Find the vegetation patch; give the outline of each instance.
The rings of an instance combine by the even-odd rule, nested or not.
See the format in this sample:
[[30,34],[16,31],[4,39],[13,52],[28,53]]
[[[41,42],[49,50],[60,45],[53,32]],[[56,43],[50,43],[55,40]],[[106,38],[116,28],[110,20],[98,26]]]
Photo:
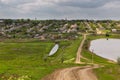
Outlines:
[[[0,79],[3,80],[9,79],[14,80],[24,78],[26,78],[22,80],[38,80],[45,76],[46,75],[52,72],[56,69],[75,66],[79,66],[81,65],[74,64],[74,59],[71,59],[76,56],[77,49],[79,46],[80,42],[82,39],[81,35],[78,39],[67,41],[61,41],[59,42],[60,46],[60,48],[56,54],[50,57],[47,56],[49,53],[49,52],[54,45],[56,43],[54,43],[50,41],[38,41],[34,40],[30,41],[24,41],[24,40],[20,42],[19,41],[15,41],[7,40],[9,41],[0,42]],[[70,63],[64,63],[65,60],[70,60]],[[44,57],[46,56],[47,60],[45,62]],[[62,59],[63,60],[63,64],[62,61]]]

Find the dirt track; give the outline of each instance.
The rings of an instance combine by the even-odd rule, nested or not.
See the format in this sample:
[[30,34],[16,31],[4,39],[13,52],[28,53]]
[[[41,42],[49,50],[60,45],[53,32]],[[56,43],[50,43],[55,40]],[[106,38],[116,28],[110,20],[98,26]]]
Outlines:
[[81,58],[87,59],[83,57],[82,58],[81,51],[82,53],[82,48],[86,39],[86,34],[84,34],[83,37],[83,39],[78,49],[76,58],[75,63],[81,63],[81,59],[80,61]]
[[[94,68],[99,68],[99,66],[97,65],[93,65],[95,66],[91,66],[77,67],[68,68],[57,70],[51,74],[42,79],[43,80],[97,80],[97,78],[92,71]],[[81,43],[79,49],[78,47],[77,55],[75,63],[82,63],[80,60],[80,58],[85,58],[81,56],[81,53],[83,45],[86,39],[86,34],[83,35],[84,37]]]
[[43,79],[41,80],[97,80],[96,76],[93,74],[92,69],[97,68],[97,66],[93,67],[89,66],[85,66],[87,67],[77,67],[67,68],[59,70],[58,70],[47,76]]

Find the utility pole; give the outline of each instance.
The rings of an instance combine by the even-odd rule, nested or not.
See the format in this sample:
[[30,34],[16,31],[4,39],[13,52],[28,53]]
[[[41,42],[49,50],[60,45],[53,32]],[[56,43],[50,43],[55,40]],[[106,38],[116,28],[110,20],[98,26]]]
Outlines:
[[92,48],[92,64],[94,64],[94,50]]
[[64,52],[63,54],[65,46],[62,47],[62,52],[61,63],[65,62],[64,61]]

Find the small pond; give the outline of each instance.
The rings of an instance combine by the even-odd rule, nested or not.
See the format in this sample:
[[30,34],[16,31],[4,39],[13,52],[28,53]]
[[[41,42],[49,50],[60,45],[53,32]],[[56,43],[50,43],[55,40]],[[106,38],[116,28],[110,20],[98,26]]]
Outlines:
[[107,39],[109,40],[105,39],[99,39],[91,41],[89,50],[94,53],[98,55],[99,56],[104,57],[102,58],[106,58],[110,60],[116,61],[119,56],[120,58],[120,39]]

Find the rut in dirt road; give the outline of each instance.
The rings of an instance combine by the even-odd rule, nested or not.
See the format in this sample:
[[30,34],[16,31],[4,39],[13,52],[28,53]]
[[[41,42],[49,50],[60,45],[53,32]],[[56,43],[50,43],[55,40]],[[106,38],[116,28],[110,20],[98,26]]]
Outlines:
[[58,70],[54,72],[50,75],[47,76],[43,79],[41,80],[97,80],[97,77],[93,74],[92,69],[97,67],[93,67],[87,66],[89,67],[76,67],[68,68],[60,70]]

